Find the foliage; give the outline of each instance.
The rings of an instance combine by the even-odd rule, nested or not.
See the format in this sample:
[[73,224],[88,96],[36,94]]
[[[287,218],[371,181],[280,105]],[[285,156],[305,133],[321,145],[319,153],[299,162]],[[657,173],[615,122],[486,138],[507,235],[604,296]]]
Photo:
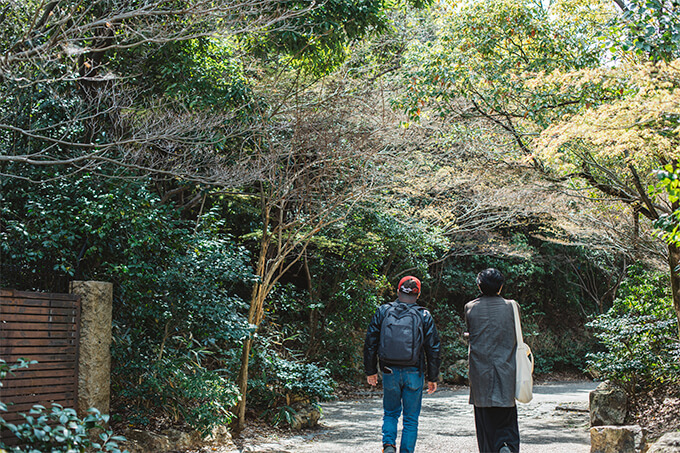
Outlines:
[[219,374],[221,356],[250,331],[243,317],[244,303],[239,294],[252,279],[248,252],[220,232],[220,222],[210,210],[201,217],[199,226],[180,217],[180,212],[150,193],[145,180],[119,181],[115,184],[92,174],[75,179],[58,179],[38,187],[13,181],[11,191],[3,191],[2,285],[23,288],[39,288],[65,292],[66,280],[72,278],[105,280],[115,282],[113,368],[114,410],[128,412],[137,423],[160,410],[199,429],[206,430],[209,425],[223,424],[229,420],[229,409],[237,398],[227,376]]
[[[211,428],[229,421],[231,417],[230,409],[237,400],[237,392],[229,381],[218,369],[229,356],[228,351],[250,331],[243,315],[245,304],[235,288],[253,280],[247,264],[248,254],[244,249],[236,246],[228,240],[211,237],[206,230],[205,235],[187,236],[189,251],[168,250],[157,266],[146,267],[152,262],[146,252],[137,259],[147,261],[144,267],[133,269],[128,266],[114,268],[117,274],[130,280],[121,287],[121,304],[126,314],[116,318],[114,356],[118,363],[126,363],[117,375],[116,386],[126,407],[141,417],[157,412],[159,408],[173,417],[205,432]],[[211,223],[206,215],[204,227]]]
[[[76,411],[53,403],[51,411],[47,411],[45,407],[40,405],[34,405],[28,414],[20,414],[25,418],[25,423],[17,424],[8,423],[0,415],[0,429],[5,429],[19,440],[20,446],[13,446],[9,447],[0,442],[0,449],[9,453],[37,453],[48,452],[52,453],[96,452],[102,452],[121,453],[117,443],[126,439],[121,436],[114,436],[112,431],[107,428],[109,416],[103,415],[95,408],[90,408],[85,418],[81,419],[77,416]],[[16,364],[8,365],[4,360],[0,359],[0,381],[14,370],[26,367],[31,363],[21,360]],[[6,411],[8,406],[0,401],[0,411]]]
[[[670,202],[676,204],[680,201],[680,168],[670,164],[655,172],[659,181],[656,187],[657,191],[666,191]],[[672,213],[661,215],[653,225],[659,230],[660,235],[669,243],[680,243],[680,210],[676,209]]]
[[[134,84],[140,88],[140,101],[148,102],[159,95],[169,106],[218,112],[244,108],[252,99],[252,89],[237,54],[238,50],[237,45],[227,38],[221,39],[214,37],[167,43],[160,47],[146,46],[117,54],[110,62],[117,72],[131,77]],[[144,75],[140,77],[140,68],[145,68]]]
[[535,353],[535,373],[544,374],[549,374],[556,371],[580,372],[586,368],[588,354],[597,348],[597,343],[591,333],[579,326],[570,326],[570,330],[563,328],[561,332],[554,327],[548,328],[546,324],[540,328],[532,323],[526,323],[522,328],[529,328],[529,335],[525,334],[525,341],[529,340],[532,344],[532,353],[534,349],[541,352]]
[[[12,273],[5,272],[2,276],[15,286],[65,292],[67,279],[74,277],[104,278],[104,274],[112,264],[106,263],[127,262],[120,270],[121,274],[152,267],[140,259],[140,255],[166,247],[174,247],[180,238],[182,223],[168,205],[159,204],[157,199],[140,180],[120,185],[93,174],[87,174],[75,179],[61,179],[58,172],[52,174],[56,179],[39,186],[3,178],[3,219],[2,264],[5,269],[13,269]],[[40,277],[41,271],[53,278],[49,280]],[[26,172],[26,176],[34,176],[33,172]],[[167,233],[158,236],[155,231]]]
[[[114,387],[116,394],[116,411],[126,418],[127,423],[137,426],[147,425],[154,418],[162,414],[170,417],[173,422],[182,422],[206,435],[215,427],[229,424],[233,416],[230,409],[237,403],[238,391],[223,370],[209,370],[196,361],[195,357],[199,348],[193,347],[184,358],[174,351],[169,352],[168,356],[141,364],[140,358],[125,366],[125,370],[128,374],[125,380],[118,375]],[[130,384],[134,378],[135,385]],[[194,359],[188,356],[194,354]]]
[[297,411],[292,407],[284,404],[272,418],[272,423],[274,426],[285,425],[291,426],[294,424]]
[[[355,378],[362,373],[362,347],[366,325],[380,304],[388,302],[396,298],[394,288],[401,273],[406,272],[420,276],[426,286],[429,269],[428,263],[444,252],[444,241],[440,234],[421,221],[414,219],[410,222],[402,221],[399,216],[385,211],[379,206],[369,203],[356,207],[343,223],[325,230],[314,240],[309,259],[309,265],[313,283],[309,309],[317,311],[311,329],[317,329],[308,350],[313,358],[324,361],[336,377]],[[426,306],[431,302],[423,297],[423,302]],[[397,211],[400,206],[392,206]]]
[[296,402],[315,403],[321,401],[326,401],[332,398],[336,382],[331,378],[329,370],[313,363],[306,363],[298,359],[289,350],[282,353],[277,351],[272,339],[265,337],[261,337],[252,361],[251,369],[254,375],[249,379],[250,398],[255,406],[265,407],[277,413]]
[[[622,176],[635,164],[644,187],[648,171],[664,159],[676,159],[678,63],[602,65],[608,54],[595,41],[613,15],[608,0],[503,1],[438,2],[428,10],[412,10],[431,2],[374,0],[225,2],[182,1],[171,3],[187,14],[170,15],[152,8],[167,3],[145,0],[130,3],[95,1],[68,9],[59,2],[28,1],[25,8],[10,2],[0,23],[0,48],[4,53],[0,111],[0,286],[62,292],[70,279],[94,279],[114,282],[113,406],[119,418],[141,425],[158,416],[203,430],[228,422],[239,392],[234,388],[243,338],[255,338],[248,398],[280,424],[291,421],[296,400],[320,401],[331,397],[335,378],[356,379],[361,376],[361,350],[366,324],[377,307],[395,297],[394,285],[405,272],[421,277],[424,291],[421,301],[433,314],[442,334],[445,365],[467,355],[461,338],[463,304],[475,296],[474,274],[488,266],[499,267],[509,276],[505,295],[521,301],[527,338],[535,352],[539,372],[579,367],[591,340],[581,332],[583,319],[612,303],[608,280],[619,263],[587,250],[597,239],[554,234],[557,203],[534,190],[535,176],[526,176],[526,159],[550,165],[551,188],[564,178],[589,177],[590,187],[633,185]],[[642,9],[643,0],[631,2],[630,20],[656,28],[620,29],[632,41],[636,32],[659,39],[659,52],[666,52],[677,38],[661,32],[670,19]],[[245,315],[253,287],[267,283],[260,301],[267,314],[258,332]],[[397,126],[405,117],[384,107],[390,95],[399,111],[422,121],[406,131]],[[354,192],[353,177],[366,186],[380,185],[382,192]],[[586,272],[593,275],[591,289],[580,280]],[[48,25],[32,29],[31,14]],[[42,18],[49,4],[57,9]]]
[[527,82],[539,74],[548,74],[557,69],[574,69],[592,66],[598,62],[599,50],[593,44],[594,14],[585,14],[576,21],[569,21],[568,9],[549,8],[537,3],[512,0],[494,2],[470,2],[451,12],[444,11],[441,15],[441,29],[435,40],[422,43],[416,41],[407,58],[408,94],[396,104],[415,119],[426,112],[424,106],[431,106],[439,116],[469,120],[482,118],[490,124],[525,140],[524,134],[545,126],[578,103],[567,93]]
[[[17,363],[12,364],[8,364],[4,359],[0,359],[0,387],[3,387],[2,381],[8,374],[12,374],[13,371],[17,369],[25,368],[31,364],[38,362],[33,361],[27,361],[21,357]],[[0,400],[0,411],[7,411],[7,405]],[[0,420],[4,421],[0,416]]]
[[634,0],[620,3],[626,6],[623,13],[614,19],[610,32],[612,36],[609,41],[612,46],[626,52],[634,51],[649,58],[653,61],[669,61],[680,57],[680,25],[677,18],[680,13],[680,2],[676,0]]
[[[251,38],[256,48],[265,47],[270,51],[277,50],[286,55],[293,65],[319,75],[323,75],[338,67],[349,55],[350,48],[349,44],[360,40],[368,35],[382,34],[390,28],[388,12],[401,9],[409,5],[420,8],[430,4],[432,0],[400,0],[392,2],[386,2],[374,0],[344,0],[323,3],[312,7],[308,14],[296,17],[286,22],[283,27],[258,40]],[[310,2],[303,0],[296,2],[289,2],[293,8],[308,7]]]
[[645,270],[640,264],[630,268],[628,276],[621,286],[619,296],[610,310],[589,323],[605,350],[588,355],[588,365],[604,379],[609,379],[619,382],[630,394],[664,385],[670,385],[680,381],[680,342],[678,342],[675,315],[671,307],[666,278],[661,274]]
[[[120,453],[117,443],[126,439],[121,436],[115,436],[110,429],[105,429],[109,419],[109,415],[101,415],[97,409],[92,408],[88,410],[88,415],[82,419],[77,416],[76,411],[54,404],[49,412],[43,406],[37,405],[32,408],[28,414],[23,414],[26,422],[18,425],[2,422],[0,424],[4,428],[8,429],[24,445],[19,447],[3,447],[10,453],[38,453],[42,452],[59,453],[83,452],[87,451]],[[96,440],[91,440],[93,432],[101,431]]]
[[[454,308],[439,303],[436,310],[432,314],[438,328],[441,342],[441,347],[440,354],[442,362],[441,369],[445,379],[451,366],[455,367],[458,360],[467,360],[468,354],[468,345],[462,334],[467,330],[463,318],[458,314]],[[467,376],[467,367],[464,369],[455,369],[456,373],[463,376]]]
[[[510,241],[514,249],[495,251],[504,238],[496,237],[487,243],[479,242],[476,250],[471,251],[469,255],[452,257],[444,263],[438,278],[440,286],[435,292],[437,296],[433,313],[443,339],[444,358],[451,364],[458,358],[466,358],[467,349],[461,342],[463,306],[479,294],[475,279],[478,272],[489,267],[495,267],[505,274],[506,282],[502,293],[504,297],[517,300],[520,305],[525,340],[531,347],[536,359],[536,373],[581,370],[585,364],[585,356],[593,346],[593,336],[583,330],[583,321],[600,310],[599,304],[607,304],[611,302],[604,295],[608,292],[610,264],[598,261],[596,253],[568,243],[561,244],[539,239],[517,231],[511,231]],[[593,272],[592,281],[596,283],[594,288],[584,287],[583,274]],[[602,295],[602,300],[585,297],[589,292]]]
[[555,123],[545,131],[537,146],[543,149],[542,155],[550,159],[560,160],[566,164],[563,171],[572,172],[581,166],[582,162],[608,169],[617,177],[629,171],[627,164],[632,164],[641,169],[640,174],[644,177],[663,162],[675,157],[680,114],[677,110],[680,62],[628,65],[600,69],[593,71],[586,70],[564,75],[556,75],[565,90],[579,87],[594,80],[606,91],[621,93],[598,106],[593,106],[563,122]]

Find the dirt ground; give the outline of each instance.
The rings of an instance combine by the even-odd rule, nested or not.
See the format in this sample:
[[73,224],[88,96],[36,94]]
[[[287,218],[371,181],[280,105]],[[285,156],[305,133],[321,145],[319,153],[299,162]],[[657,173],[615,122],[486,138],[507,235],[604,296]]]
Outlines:
[[[323,404],[323,417],[318,428],[298,434],[275,433],[242,440],[238,448],[211,448],[205,451],[220,453],[252,452],[271,453],[376,453],[381,451],[380,433],[382,412],[380,391],[375,391],[370,397],[349,401],[337,401]],[[590,451],[588,406],[589,392],[596,387],[596,383],[579,381],[549,383],[535,386],[533,402],[518,405],[521,445],[521,452],[526,453],[586,453]],[[444,389],[424,397],[416,451],[423,453],[472,453],[477,452],[472,406],[468,405],[468,388],[458,390]]]

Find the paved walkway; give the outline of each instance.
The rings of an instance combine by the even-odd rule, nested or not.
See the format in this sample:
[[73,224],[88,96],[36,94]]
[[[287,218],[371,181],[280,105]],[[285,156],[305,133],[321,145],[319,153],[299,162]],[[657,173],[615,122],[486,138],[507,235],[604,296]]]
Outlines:
[[[540,385],[535,386],[533,402],[518,405],[522,453],[588,453],[590,449],[588,428],[589,420],[587,411],[589,392],[597,386],[594,382],[566,382]],[[381,451],[380,432],[382,412],[380,394],[376,391],[376,396],[361,400],[333,402],[322,404],[324,415],[319,429],[299,435],[274,439],[264,439],[256,444],[249,444],[239,451],[291,453],[375,453]],[[468,403],[468,389],[459,390],[441,390],[432,395],[425,396],[420,421],[419,438],[416,450],[421,453],[476,453],[477,449],[472,407]]]

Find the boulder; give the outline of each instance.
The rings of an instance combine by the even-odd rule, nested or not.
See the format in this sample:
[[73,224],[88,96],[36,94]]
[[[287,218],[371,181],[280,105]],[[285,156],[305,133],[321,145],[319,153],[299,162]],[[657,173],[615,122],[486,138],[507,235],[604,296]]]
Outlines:
[[623,425],[627,410],[627,397],[625,391],[621,388],[608,381],[604,381],[598,385],[596,389],[590,392],[590,420],[591,426]]
[[466,385],[468,382],[468,362],[464,359],[457,360],[453,365],[448,367],[445,379],[444,380],[448,383],[456,385]]
[[642,451],[645,447],[645,434],[641,427],[637,425],[631,425],[629,426],[598,426],[590,429],[591,441],[591,453],[634,453]]
[[121,449],[126,449],[131,453],[137,453],[160,452],[169,451],[171,447],[170,443],[167,437],[146,431],[135,429],[130,429],[123,434],[127,441],[120,443]]
[[162,431],[161,434],[167,438],[170,445],[173,449],[188,449],[202,444],[201,434],[196,431],[192,432],[185,432],[170,428]]
[[647,453],[680,453],[680,432],[672,432],[664,434],[658,441],[656,441],[650,448]]
[[225,446],[234,447],[232,436],[228,429],[226,425],[222,425],[214,428],[208,436],[203,439],[203,440],[206,445],[217,446]]
[[310,428],[316,426],[321,416],[321,410],[315,405],[308,404],[310,405],[305,405],[295,406],[296,413],[290,427],[294,430],[299,430],[303,428]]
[[220,426],[212,430],[213,431],[204,439],[198,431],[186,432],[174,429],[169,429],[163,430],[160,434],[136,429],[131,429],[122,433],[126,440],[120,444],[121,449],[126,449],[131,453],[155,453],[193,449],[205,446],[215,446],[235,448],[231,435],[226,426]]

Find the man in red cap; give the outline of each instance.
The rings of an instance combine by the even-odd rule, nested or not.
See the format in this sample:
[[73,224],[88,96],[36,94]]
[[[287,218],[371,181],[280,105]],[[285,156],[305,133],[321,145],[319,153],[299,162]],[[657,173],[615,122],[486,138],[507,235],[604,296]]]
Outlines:
[[398,298],[394,302],[383,305],[376,311],[368,327],[364,347],[364,364],[368,383],[374,387],[378,383],[378,362],[383,375],[383,405],[384,411],[382,433],[383,453],[396,453],[396,443],[398,420],[403,410],[403,426],[399,453],[414,453],[417,436],[418,420],[421,409],[424,380],[428,381],[428,395],[436,391],[440,364],[440,342],[438,333],[431,314],[424,308],[415,304],[421,293],[421,283],[416,277],[408,276],[401,279],[397,287]]

